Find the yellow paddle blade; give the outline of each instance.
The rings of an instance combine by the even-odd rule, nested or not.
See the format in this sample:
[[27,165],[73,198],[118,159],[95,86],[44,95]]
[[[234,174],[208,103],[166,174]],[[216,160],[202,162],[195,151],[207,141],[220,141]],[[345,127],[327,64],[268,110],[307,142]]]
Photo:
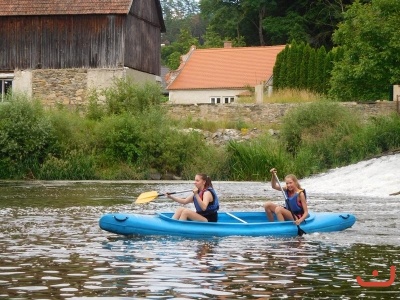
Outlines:
[[135,202],[136,203],[145,203],[149,202],[153,200],[159,196],[160,196],[157,191],[151,191],[149,192],[145,192],[139,195]]

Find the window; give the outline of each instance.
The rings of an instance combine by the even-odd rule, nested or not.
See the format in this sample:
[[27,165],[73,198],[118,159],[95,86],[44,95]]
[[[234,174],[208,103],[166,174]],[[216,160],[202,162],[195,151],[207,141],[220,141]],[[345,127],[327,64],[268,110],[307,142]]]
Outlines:
[[234,102],[234,97],[229,96],[225,96],[224,98],[223,96],[224,102],[225,103],[230,103]]
[[8,74],[1,74],[0,72],[0,102],[3,102],[6,94],[12,91],[12,74],[11,76]]
[[221,103],[221,97],[210,97],[210,103],[212,104]]
[[230,103],[234,101],[234,97],[230,96],[218,97],[214,96],[216,97],[210,97],[210,103],[213,104],[226,103]]

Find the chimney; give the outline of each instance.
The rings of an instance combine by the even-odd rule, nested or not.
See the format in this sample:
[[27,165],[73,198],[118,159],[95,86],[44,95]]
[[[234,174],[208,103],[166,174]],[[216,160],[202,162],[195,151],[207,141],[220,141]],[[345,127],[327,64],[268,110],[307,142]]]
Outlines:
[[224,48],[232,48],[232,42],[230,41],[224,41]]

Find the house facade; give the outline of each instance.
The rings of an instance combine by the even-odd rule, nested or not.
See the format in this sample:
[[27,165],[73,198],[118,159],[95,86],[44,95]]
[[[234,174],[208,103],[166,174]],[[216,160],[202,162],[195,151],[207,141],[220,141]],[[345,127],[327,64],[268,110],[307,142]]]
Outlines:
[[166,32],[159,0],[93,0],[89,1],[69,0],[0,0],[0,84],[1,100],[8,91],[23,93],[48,103],[79,104],[83,103],[88,92],[92,90],[98,90],[111,86],[115,78],[131,77],[135,81],[161,81],[160,73],[161,65],[161,33]]
[[225,43],[224,48],[198,49],[193,46],[187,54],[181,57],[181,63],[178,69],[169,73],[166,78],[170,104],[198,104],[202,103],[217,104],[226,104],[234,102],[242,95],[254,90],[258,86],[270,85],[268,88],[271,92],[273,69],[277,56],[285,47],[286,45],[258,47],[231,47],[231,43]]

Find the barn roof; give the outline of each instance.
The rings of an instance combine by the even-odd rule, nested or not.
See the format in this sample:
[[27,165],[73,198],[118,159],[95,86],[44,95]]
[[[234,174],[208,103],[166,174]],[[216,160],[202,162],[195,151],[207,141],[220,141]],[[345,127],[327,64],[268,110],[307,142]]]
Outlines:
[[70,15],[93,14],[128,14],[134,0],[56,0],[0,0],[0,16],[49,15]]

